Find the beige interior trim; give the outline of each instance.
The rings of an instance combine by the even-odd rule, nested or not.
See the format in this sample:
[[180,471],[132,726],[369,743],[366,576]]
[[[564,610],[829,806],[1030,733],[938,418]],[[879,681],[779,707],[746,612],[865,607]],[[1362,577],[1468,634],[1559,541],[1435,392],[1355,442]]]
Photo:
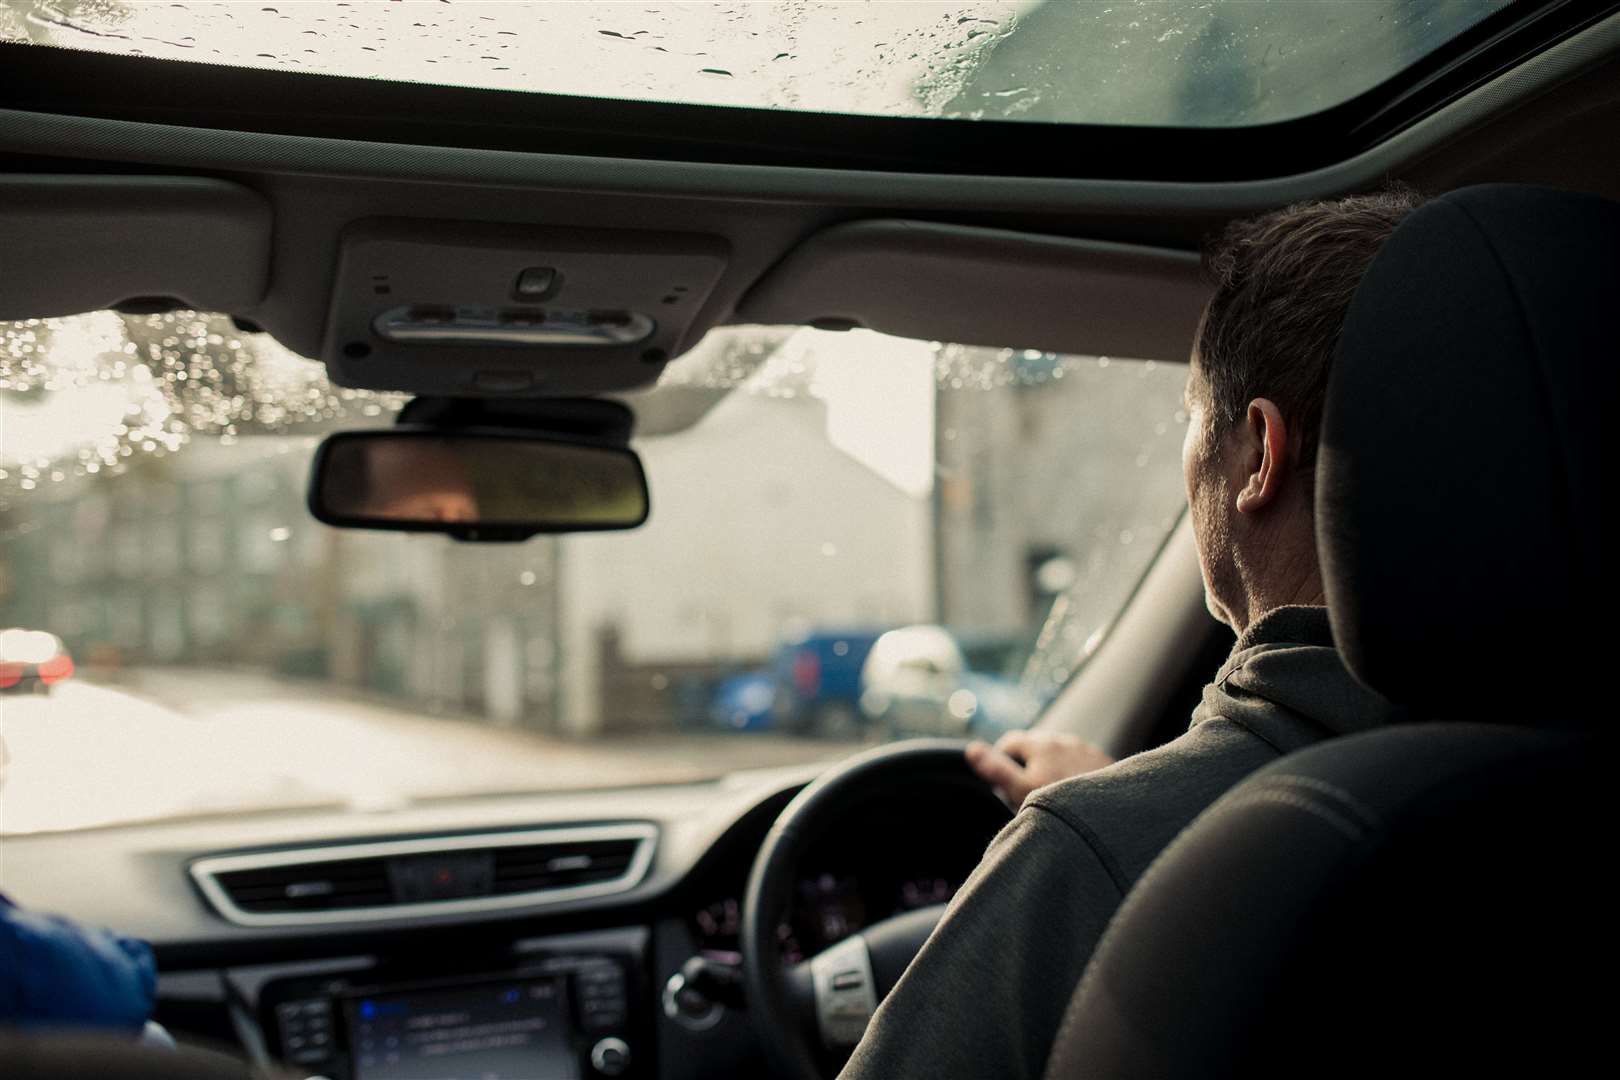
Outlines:
[[1209,290],[1200,278],[1198,257],[1192,252],[905,220],[872,220],[839,225],[806,239],[757,283],[737,307],[737,320],[767,324],[850,324],[901,336],[973,344],[1182,360]]
[[228,181],[198,177],[38,175],[0,175],[0,319],[49,317],[102,309],[136,297],[175,297],[202,311],[242,312],[258,304],[267,291],[270,272],[271,213],[268,202],[250,189]]

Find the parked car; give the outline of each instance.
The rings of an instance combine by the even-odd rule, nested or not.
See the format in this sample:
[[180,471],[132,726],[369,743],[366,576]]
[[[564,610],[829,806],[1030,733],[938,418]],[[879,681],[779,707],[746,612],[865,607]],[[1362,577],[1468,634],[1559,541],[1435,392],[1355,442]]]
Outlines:
[[10,628],[0,632],[0,693],[47,693],[54,686],[73,676],[74,663],[61,639],[51,632],[19,628]]
[[974,670],[960,640],[949,629],[926,623],[890,630],[875,643],[863,666],[860,705],[867,722],[894,737],[925,735],[971,736],[993,739],[1006,731],[1029,725],[1039,712],[1040,702],[1017,682],[997,672]]

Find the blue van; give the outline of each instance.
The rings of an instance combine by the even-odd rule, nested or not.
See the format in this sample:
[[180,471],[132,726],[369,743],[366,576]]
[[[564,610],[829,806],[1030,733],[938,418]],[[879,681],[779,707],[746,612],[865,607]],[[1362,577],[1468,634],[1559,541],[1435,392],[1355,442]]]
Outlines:
[[773,731],[786,733],[843,737],[858,735],[867,723],[859,707],[862,668],[872,647],[883,631],[875,629],[815,630],[785,639],[766,668],[729,676],[716,686],[709,705],[709,725],[735,731]]
[[781,731],[832,736],[851,736],[859,733],[865,725],[859,704],[862,687],[862,670],[870,650],[884,631],[873,629],[817,630],[788,640],[779,648],[772,667],[777,693],[774,708],[775,726]]

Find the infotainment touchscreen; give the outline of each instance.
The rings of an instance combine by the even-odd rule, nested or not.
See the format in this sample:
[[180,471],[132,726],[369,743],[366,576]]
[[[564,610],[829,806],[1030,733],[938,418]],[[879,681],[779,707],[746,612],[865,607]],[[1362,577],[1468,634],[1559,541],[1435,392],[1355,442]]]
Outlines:
[[398,994],[356,996],[347,1002],[354,1080],[579,1080],[579,1062],[570,1044],[564,981],[560,976],[434,989]]

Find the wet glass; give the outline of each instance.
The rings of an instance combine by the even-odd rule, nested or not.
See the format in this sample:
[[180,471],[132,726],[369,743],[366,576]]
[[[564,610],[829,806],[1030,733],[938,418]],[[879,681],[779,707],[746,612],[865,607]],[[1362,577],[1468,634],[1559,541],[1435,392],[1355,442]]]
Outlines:
[[210,313],[101,314],[0,325],[0,628],[53,634],[74,666],[71,677],[0,698],[0,730],[11,759],[0,787],[0,832],[69,828],[119,821],[314,805],[380,810],[438,797],[703,780],[750,770],[828,761],[889,738],[928,734],[987,737],[1029,723],[1094,653],[1182,512],[1183,364],[955,345],[789,327],[725,327],[670,364],[656,388],[628,397],[654,510],[635,531],[535,537],[522,543],[466,544],[441,535],[334,529],[313,520],[305,503],[313,452],[329,434],[390,425],[401,398],[331,386],[321,366]]
[[0,3],[0,39],[58,47],[270,69],[593,97],[889,116],[1162,126],[1241,126],[1291,119],[1340,104],[1410,67],[1511,0],[1114,0],[980,0],[850,3],[830,0],[610,3],[437,2],[138,3],[115,0],[5,0]]

